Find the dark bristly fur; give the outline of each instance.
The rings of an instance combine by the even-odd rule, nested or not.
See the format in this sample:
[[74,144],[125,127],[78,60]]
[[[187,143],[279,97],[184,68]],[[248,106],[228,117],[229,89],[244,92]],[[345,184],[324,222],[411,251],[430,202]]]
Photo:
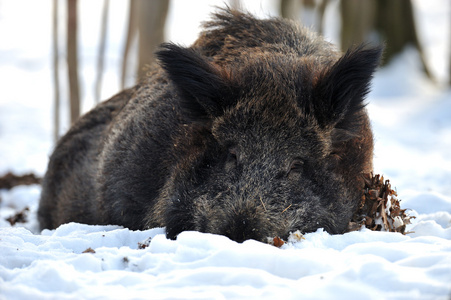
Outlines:
[[343,233],[360,200],[363,183],[362,174],[372,171],[373,138],[364,102],[372,76],[379,63],[382,49],[361,46],[342,54],[319,36],[289,21],[279,19],[259,20],[250,15],[227,9],[215,14],[193,46],[186,48],[171,44],[163,44],[157,54],[159,61],[140,84],[113,97],[82,117],[59,142],[50,160],[43,187],[39,210],[39,220],[42,228],[54,228],[64,223],[73,221],[91,224],[119,224],[134,230],[164,225],[168,238],[175,238],[181,231],[194,230],[225,235],[237,241],[252,239],[264,241],[268,237],[278,236],[285,238],[293,231],[311,232],[321,227],[333,234]]

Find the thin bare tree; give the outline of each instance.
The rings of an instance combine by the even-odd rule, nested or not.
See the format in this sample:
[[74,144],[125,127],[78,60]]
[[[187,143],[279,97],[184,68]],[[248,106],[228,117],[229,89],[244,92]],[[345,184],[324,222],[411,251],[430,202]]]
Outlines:
[[70,98],[70,121],[72,125],[78,118],[80,114],[80,99],[79,90],[78,67],[77,42],[77,0],[68,0],[67,5],[68,16],[67,37],[67,59],[68,71]]
[[100,39],[100,43],[98,51],[97,62],[97,73],[95,87],[95,99],[97,103],[101,100],[101,92],[102,80],[104,69],[104,65],[106,42],[106,37],[108,22],[109,0],[104,0],[104,3],[102,11],[101,28]]
[[53,68],[53,76],[54,98],[54,142],[56,143],[59,137],[60,113],[60,93],[59,70],[59,62],[58,39],[58,0],[53,0],[52,26],[52,48],[53,62],[52,60]]

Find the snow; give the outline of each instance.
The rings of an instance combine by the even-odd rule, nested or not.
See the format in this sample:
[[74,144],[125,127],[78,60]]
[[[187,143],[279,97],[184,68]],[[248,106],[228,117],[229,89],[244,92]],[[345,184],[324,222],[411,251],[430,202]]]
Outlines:
[[[242,298],[278,298],[297,299],[301,297],[314,298],[329,298],[334,295],[346,295],[346,299],[377,298],[398,298],[437,299],[449,295],[451,236],[451,229],[447,229],[448,239],[425,235],[413,237],[390,233],[365,230],[334,236],[320,230],[306,235],[303,241],[286,244],[280,249],[273,246],[250,240],[240,244],[222,236],[192,232],[182,232],[175,241],[165,239],[164,230],[160,228],[143,231],[133,231],[115,226],[93,226],[71,223],[52,231],[44,230],[41,235],[34,234],[22,227],[0,228],[1,246],[0,271],[2,295],[7,299],[19,299],[32,295],[37,298],[86,299],[110,298],[115,299],[166,298],[201,299]],[[152,237],[150,245],[144,249],[138,249],[138,243]],[[89,248],[95,249],[95,253],[82,253]]]
[[[0,299],[159,299],[397,299],[449,299],[451,295],[451,170],[451,90],[443,85],[448,79],[446,72],[449,61],[449,19],[451,7],[446,0],[423,1],[415,0],[421,37],[427,46],[426,52],[437,81],[433,83],[421,74],[416,51],[408,49],[376,75],[368,107],[375,135],[375,171],[384,175],[397,189],[402,208],[408,208],[410,215],[417,217],[407,227],[408,235],[362,230],[341,235],[331,235],[320,229],[316,232],[305,234],[303,239],[292,239],[280,248],[250,240],[240,244],[222,236],[192,232],[182,232],[175,241],[166,239],[163,228],[133,231],[117,226],[91,226],[73,223],[62,225],[57,230],[39,232],[36,216],[40,187],[36,185],[16,187],[10,190],[0,190]],[[0,176],[10,170],[19,174],[32,171],[43,176],[52,146],[52,88],[50,58],[50,23],[51,1],[0,1],[0,80],[2,84],[0,100]],[[81,30],[81,74],[85,112],[93,103],[93,85],[97,27],[96,18],[102,5],[80,1],[85,23]],[[118,90],[118,72],[124,29],[121,25],[126,8],[123,2],[111,2],[111,15],[120,18],[116,23],[112,17],[107,50],[107,66],[101,95],[105,98]],[[171,5],[169,39],[188,45],[195,37],[199,22],[207,17],[212,4],[222,5],[216,1],[203,1],[183,27],[177,22],[188,8],[188,1],[174,1]],[[274,3],[250,1],[246,4],[261,16],[275,10]],[[29,206],[28,221],[11,226],[6,219]],[[18,26],[24,20],[33,25]],[[82,253],[91,247],[95,252]],[[141,250],[139,244],[149,244]],[[65,124],[60,132],[68,130]]]

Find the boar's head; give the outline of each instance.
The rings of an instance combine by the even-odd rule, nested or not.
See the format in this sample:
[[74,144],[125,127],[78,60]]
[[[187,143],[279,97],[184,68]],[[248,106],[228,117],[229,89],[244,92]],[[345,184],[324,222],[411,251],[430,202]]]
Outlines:
[[186,229],[225,235],[236,241],[251,239],[265,241],[267,237],[279,236],[285,238],[293,231],[312,232],[321,227],[331,234],[343,233],[360,200],[362,187],[361,174],[372,167],[372,136],[364,103],[372,76],[379,63],[382,49],[362,46],[347,52],[337,59],[323,61],[313,56],[253,50],[227,65],[219,65],[193,48],[185,48],[167,43],[157,54],[161,65],[175,86],[184,118],[188,121],[174,142],[174,168],[154,208],[160,214],[170,239]]

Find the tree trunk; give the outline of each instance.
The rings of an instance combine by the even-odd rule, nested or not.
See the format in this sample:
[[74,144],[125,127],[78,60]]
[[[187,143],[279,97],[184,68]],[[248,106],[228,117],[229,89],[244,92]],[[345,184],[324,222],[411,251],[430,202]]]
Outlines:
[[396,55],[402,52],[407,45],[411,45],[417,49],[419,53],[423,69],[426,75],[430,78],[432,78],[431,74],[425,60],[421,44],[420,43],[417,34],[412,4],[410,0],[379,0],[378,3],[377,10],[376,29],[386,41],[386,46],[384,56],[387,63]]
[[[279,13],[283,18],[304,22],[304,25],[307,26],[311,25],[313,29],[317,30],[321,35],[323,32],[323,19],[326,8],[329,2],[328,0],[321,0],[317,1],[313,0],[280,0]],[[314,16],[310,24],[306,24],[302,17],[306,17],[305,16],[304,12],[311,12]]]
[[54,142],[56,143],[59,137],[60,113],[60,94],[59,71],[59,62],[58,39],[58,0],[53,0],[52,28],[52,37],[53,71],[53,76],[54,98]]
[[377,0],[342,0],[340,6],[342,23],[341,34],[341,47],[344,51],[354,46],[365,42],[371,32],[374,28],[376,7],[377,5]]
[[72,124],[77,120],[80,114],[80,100],[79,91],[78,68],[77,45],[77,0],[68,0],[68,17],[67,52],[68,75],[69,79],[70,101],[70,120]]
[[146,67],[154,62],[154,52],[159,45],[164,41],[164,30],[169,4],[169,0],[155,0],[151,1],[143,0],[137,0],[139,5],[138,14],[139,44],[139,60],[137,73],[138,75],[138,79],[143,78],[146,74]]
[[99,50],[97,59],[97,74],[95,88],[95,99],[97,103],[101,100],[101,88],[102,80],[104,69],[104,59],[105,53],[106,37],[108,20],[109,0],[104,0],[104,4],[102,12],[101,30]]
[[423,69],[426,75],[431,79],[431,73],[430,73],[423,55],[422,47],[418,39],[416,29],[411,0],[341,0],[341,7],[342,26],[341,37],[341,47],[344,51],[353,46],[367,41],[371,38],[375,40],[375,36],[379,39],[378,43],[386,42],[383,65],[389,63],[394,56],[402,52],[406,46],[410,45],[416,48],[419,52]]
[[128,25],[126,40],[124,48],[122,64],[121,71],[121,89],[125,89],[125,81],[127,76],[127,72],[128,60],[130,49],[133,39],[138,31],[138,20],[137,22],[138,14],[138,9],[137,0],[130,0],[129,10]]
[[322,0],[318,8],[318,17],[319,19],[317,23],[318,25],[318,31],[321,35],[324,34],[324,17],[325,11],[329,2],[329,0]]
[[280,16],[283,18],[291,19],[292,20],[299,21],[299,17],[301,13],[302,9],[302,0],[281,0],[279,9],[280,11]]
[[[450,29],[450,34],[449,38],[450,36],[449,43],[449,76],[448,80],[450,87],[451,85],[451,31]],[[451,29],[451,20],[449,20],[450,24],[449,25]],[[451,7],[451,2],[449,2],[449,6]]]
[[229,6],[233,9],[238,9],[238,10],[242,8],[241,1],[242,0],[229,0],[228,3],[229,1]]

